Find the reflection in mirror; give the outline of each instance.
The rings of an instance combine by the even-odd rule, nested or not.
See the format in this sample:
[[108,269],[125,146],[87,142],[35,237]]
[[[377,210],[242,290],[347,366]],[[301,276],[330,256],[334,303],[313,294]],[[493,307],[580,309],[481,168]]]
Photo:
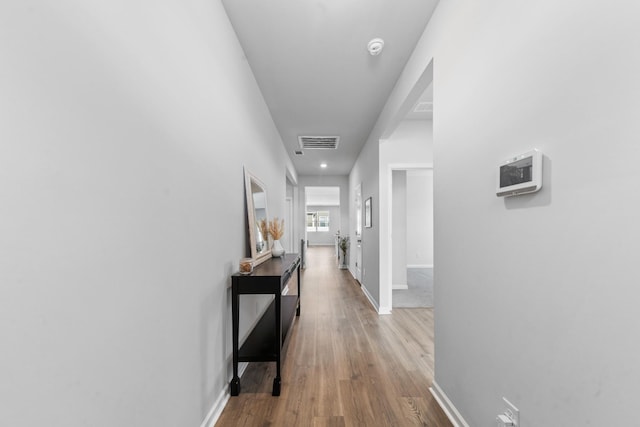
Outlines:
[[268,219],[267,200],[266,188],[262,182],[245,170],[245,188],[247,203],[247,208],[249,231],[249,238],[251,249],[251,257],[255,259],[255,265],[262,263],[271,256],[271,252],[269,248],[267,228]]
[[253,198],[254,212],[254,216],[256,224],[256,249],[257,253],[261,253],[267,249],[268,241],[268,236],[266,224],[267,224],[266,205],[266,195],[264,190],[255,180],[251,180],[251,193]]

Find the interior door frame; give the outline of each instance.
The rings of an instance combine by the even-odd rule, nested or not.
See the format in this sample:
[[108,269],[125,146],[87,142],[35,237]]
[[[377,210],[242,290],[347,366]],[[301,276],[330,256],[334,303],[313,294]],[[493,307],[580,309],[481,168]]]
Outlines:
[[355,237],[356,256],[355,257],[354,268],[355,272],[354,276],[359,283],[362,283],[362,208],[362,183],[359,183],[355,188],[355,206],[356,214]]
[[413,170],[421,170],[425,169],[433,171],[433,163],[393,163],[388,165],[387,172],[387,181],[389,184],[387,188],[387,199],[390,203],[387,203],[387,212],[388,224],[386,236],[380,236],[385,238],[381,244],[387,245],[389,251],[389,255],[385,261],[387,266],[386,271],[386,277],[381,279],[381,285],[383,282],[386,286],[385,290],[388,295],[389,307],[393,307],[393,296],[392,273],[393,264],[392,243],[392,229],[391,225],[393,220],[393,203],[391,203],[393,195],[392,180],[394,170],[402,170],[406,171]]

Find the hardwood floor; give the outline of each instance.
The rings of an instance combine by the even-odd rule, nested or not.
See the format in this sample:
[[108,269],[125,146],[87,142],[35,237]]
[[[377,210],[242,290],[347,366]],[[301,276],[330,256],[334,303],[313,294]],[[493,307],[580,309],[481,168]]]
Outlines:
[[433,378],[433,309],[394,309],[392,315],[378,316],[349,272],[337,269],[332,247],[317,247],[308,249],[306,268],[302,274],[301,316],[296,319],[283,368],[281,397],[271,397],[271,390],[275,369],[275,363],[251,363],[241,378],[242,391],[238,397],[231,397],[216,426],[285,426],[341,427],[354,426],[422,426],[447,427],[451,424],[428,390]]

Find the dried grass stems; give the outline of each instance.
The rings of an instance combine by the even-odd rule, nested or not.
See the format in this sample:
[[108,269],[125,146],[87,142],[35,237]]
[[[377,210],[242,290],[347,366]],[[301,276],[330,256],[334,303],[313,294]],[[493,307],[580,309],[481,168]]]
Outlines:
[[280,240],[284,233],[284,219],[280,220],[276,216],[273,220],[269,221],[268,227],[268,231],[274,240]]
[[266,219],[261,219],[259,222],[259,228],[262,235],[262,237],[265,242],[268,241],[269,230],[268,226],[267,221]]

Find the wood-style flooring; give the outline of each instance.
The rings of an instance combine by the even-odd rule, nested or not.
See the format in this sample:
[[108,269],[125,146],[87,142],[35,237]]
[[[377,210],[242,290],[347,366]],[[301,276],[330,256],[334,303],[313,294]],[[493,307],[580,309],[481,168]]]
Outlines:
[[419,426],[448,427],[452,425],[429,391],[433,376],[433,308],[394,309],[391,315],[379,316],[365,297],[357,281],[353,279],[348,271],[337,268],[332,247],[317,247],[308,249],[306,267],[302,275],[301,317],[296,318],[282,371],[282,388],[280,397],[271,396],[272,383],[275,372],[275,363],[251,363],[241,378],[241,394],[236,397],[231,397],[217,423],[217,427],[238,426],[337,426]]

